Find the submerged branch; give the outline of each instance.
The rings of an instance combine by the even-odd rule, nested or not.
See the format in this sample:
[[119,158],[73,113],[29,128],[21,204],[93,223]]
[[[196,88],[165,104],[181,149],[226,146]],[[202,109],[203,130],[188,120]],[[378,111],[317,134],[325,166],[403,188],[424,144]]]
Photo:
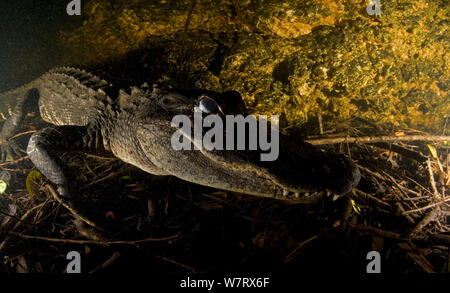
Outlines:
[[342,137],[328,138],[310,139],[305,141],[313,145],[337,144],[340,143],[377,143],[381,142],[418,141],[450,141],[450,136],[423,135],[407,135],[403,136],[373,136],[351,137]]
[[70,239],[54,238],[41,236],[29,235],[24,234],[12,231],[9,231],[8,234],[11,235],[26,239],[42,240],[43,241],[63,243],[82,244],[94,244],[106,246],[109,245],[118,245],[116,244],[133,245],[149,242],[156,242],[167,241],[177,239],[180,235],[180,233],[173,235],[165,237],[159,238],[148,238],[136,240],[124,240],[108,241],[92,240]]

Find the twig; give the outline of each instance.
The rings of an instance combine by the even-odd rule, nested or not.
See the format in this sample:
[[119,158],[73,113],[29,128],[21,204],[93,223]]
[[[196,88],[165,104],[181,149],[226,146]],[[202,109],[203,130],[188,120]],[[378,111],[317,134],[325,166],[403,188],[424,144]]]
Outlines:
[[104,177],[101,178],[91,182],[85,185],[83,188],[94,185],[98,183],[115,177],[119,175],[123,174],[124,171],[122,170],[118,170],[120,171],[113,172]]
[[92,158],[99,160],[106,161],[110,161],[119,160],[115,157],[113,157],[101,156],[89,153],[83,153],[84,156]]
[[433,196],[433,193],[431,192],[426,188],[415,180],[414,179],[407,176],[405,176],[407,179],[415,184],[424,191]]
[[400,202],[396,202],[395,205],[395,207],[397,211],[399,214],[400,215],[404,217],[412,224],[416,223],[415,222],[410,215],[406,213]]
[[[395,187],[401,192],[399,193],[405,197],[401,198],[402,200],[409,197],[407,193],[405,192],[408,191],[409,193],[409,189],[405,187],[400,185],[395,179],[395,178],[386,172],[381,170],[381,172],[393,185],[392,187],[396,186]],[[397,196],[396,192],[395,194],[394,192],[394,196]]]
[[426,214],[420,222],[410,231],[409,236],[412,236],[417,233],[423,228],[431,222],[435,220],[436,220],[437,217],[439,213],[439,208],[437,208],[432,210]]
[[388,231],[360,224],[355,224],[349,223],[350,228],[356,230],[365,232],[378,235],[379,236],[403,240],[407,240],[406,238],[402,237],[402,235],[398,233]]
[[[28,210],[20,219],[11,229],[10,232],[13,231],[14,231],[23,223],[32,226],[33,224],[25,222],[26,219],[31,215],[33,211],[39,208],[40,208],[46,204],[46,202],[44,202]],[[3,250],[9,239],[9,236],[6,236],[0,245],[0,251]]]
[[408,242],[398,244],[400,248],[402,248],[407,254],[410,257],[426,272],[429,273],[437,273],[437,272],[432,265],[425,257],[423,254],[419,254],[416,247],[415,246],[412,242],[408,241]]
[[390,150],[403,156],[409,158],[414,159],[420,162],[424,162],[429,158],[419,152],[411,150],[396,144],[389,143],[383,142],[373,144],[377,147]]
[[438,206],[444,203],[450,202],[450,197],[448,198],[440,201],[423,207],[417,209],[411,210],[406,211],[407,214],[413,213],[425,210],[433,207]]
[[298,244],[288,255],[283,258],[283,263],[287,263],[294,259],[297,254],[302,247],[306,244],[320,237],[318,236],[320,235],[316,235]]
[[31,130],[23,132],[22,132],[15,135],[9,138],[11,139],[16,138],[20,136],[32,133],[34,133],[38,130]]
[[87,224],[101,231],[105,231],[104,230],[93,222],[80,215],[79,213],[62,200],[56,192],[51,185],[48,184],[45,186],[55,200],[67,209],[75,216]]
[[113,263],[120,257],[120,253],[116,251],[117,252],[114,252],[112,256],[102,264],[96,268],[90,271],[89,273],[94,273],[100,270],[102,270],[109,266]]
[[319,113],[317,113],[317,117],[319,126],[319,131],[320,135],[323,135],[324,131],[323,130],[323,126],[322,115]]
[[153,242],[160,242],[172,240],[178,238],[180,235],[180,233],[171,236],[159,238],[148,238],[136,240],[120,240],[112,241],[92,240],[70,239],[53,238],[49,237],[29,235],[24,234],[12,231],[8,231],[7,234],[19,237],[25,239],[32,239],[45,241],[59,243],[83,244],[93,244],[106,246],[111,245],[135,245],[140,243]]
[[196,269],[192,267],[181,263],[172,259],[165,257],[157,257],[160,259],[164,261],[169,262],[176,265],[181,267],[192,272],[192,273],[196,273],[197,271]]
[[[19,133],[9,138],[10,139],[16,138],[20,136],[36,132],[38,130],[29,130],[31,131],[27,131],[20,133]],[[1,137],[0,139],[0,145],[2,142]]]
[[450,247],[450,235],[442,234],[433,234],[432,233],[431,238],[441,241],[446,242]]
[[15,164],[21,161],[29,159],[28,158],[28,156],[24,156],[22,157],[17,159],[13,161],[11,161],[5,162],[0,164],[0,167],[10,165]]
[[373,196],[372,195],[362,191],[358,189],[354,189],[354,190],[357,194],[367,198],[373,201],[374,201],[380,205],[389,208],[391,208],[391,205]]
[[29,171],[22,169],[17,169],[5,168],[0,166],[1,169],[5,171],[14,172],[25,174]]
[[387,180],[386,179],[377,172],[371,170],[359,164],[356,164],[359,169],[366,172],[371,175],[378,179],[382,180],[383,181]]
[[408,135],[404,136],[374,136],[352,137],[325,138],[317,139],[304,140],[307,142],[314,145],[334,144],[343,143],[374,143],[385,142],[408,141],[450,141],[450,136],[423,135]]
[[440,198],[439,193],[436,186],[433,172],[431,164],[431,159],[428,159],[427,162],[428,171],[429,175],[430,184],[433,190],[434,195],[433,193],[435,199],[436,199]]

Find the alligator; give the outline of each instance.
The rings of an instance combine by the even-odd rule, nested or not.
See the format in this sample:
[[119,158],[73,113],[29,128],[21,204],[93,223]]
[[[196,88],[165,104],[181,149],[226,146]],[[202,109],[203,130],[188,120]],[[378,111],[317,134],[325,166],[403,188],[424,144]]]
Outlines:
[[238,115],[248,115],[247,110],[240,94],[235,91],[219,92],[204,90],[184,91],[158,85],[131,86],[126,89],[117,88],[114,84],[87,70],[73,67],[59,67],[49,71],[23,87],[0,94],[0,103],[4,113],[9,113],[1,132],[2,160],[10,160],[20,154],[20,149],[13,138],[29,109],[36,109],[42,119],[51,124],[31,135],[26,151],[29,158],[36,167],[55,187],[61,198],[75,198],[77,192],[70,183],[64,162],[60,158],[61,153],[72,151],[95,152],[108,152],[125,162],[152,174],[162,176],[171,175],[193,183],[244,194],[302,202],[314,202],[332,194],[340,196],[346,194],[358,184],[360,177],[359,171],[355,164],[343,154],[327,153],[305,142],[279,133],[279,158],[274,161],[259,161],[258,151],[210,150],[174,150],[171,146],[171,137],[176,130],[170,122],[175,115],[183,114],[193,119],[194,109],[199,107],[207,113]]

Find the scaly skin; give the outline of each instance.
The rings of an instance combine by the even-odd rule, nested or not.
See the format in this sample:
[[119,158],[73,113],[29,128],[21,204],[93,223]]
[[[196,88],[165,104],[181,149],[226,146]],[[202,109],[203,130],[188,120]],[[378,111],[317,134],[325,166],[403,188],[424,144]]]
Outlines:
[[239,94],[235,92],[218,93],[207,91],[186,92],[132,87],[129,93],[116,88],[105,80],[80,69],[64,67],[52,70],[22,88],[0,95],[0,101],[17,102],[10,119],[5,122],[2,131],[2,158],[12,157],[17,150],[10,138],[21,124],[27,105],[37,104],[42,118],[55,126],[43,129],[32,135],[28,145],[27,152],[31,160],[44,175],[57,186],[59,194],[68,196],[74,193],[68,186],[63,164],[58,157],[59,153],[76,149],[94,151],[101,148],[111,152],[120,159],[149,173],[157,175],[172,175],[187,181],[211,187],[253,195],[304,202],[315,202],[329,191],[339,195],[347,193],[359,182],[360,174],[356,166],[343,155],[326,154],[307,143],[293,140],[280,134],[279,158],[272,162],[260,162],[258,151],[238,151],[174,150],[171,146],[171,138],[175,130],[170,123],[175,115],[183,114],[193,118],[194,107],[198,106],[201,98],[207,96],[219,105],[224,114],[246,114],[245,106]]

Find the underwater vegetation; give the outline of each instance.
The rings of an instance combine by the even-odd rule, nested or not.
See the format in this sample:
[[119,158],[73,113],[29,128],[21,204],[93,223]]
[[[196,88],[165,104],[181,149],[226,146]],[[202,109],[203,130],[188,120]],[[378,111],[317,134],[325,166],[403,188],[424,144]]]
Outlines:
[[298,127],[319,117],[325,121],[344,121],[354,116],[394,127],[409,127],[441,132],[450,111],[449,90],[449,47],[448,16],[450,8],[444,1],[396,1],[382,4],[382,12],[380,16],[366,14],[367,1],[249,1],[204,1],[169,1],[116,0],[112,1],[85,1],[81,27],[61,33],[61,41],[68,50],[64,61],[68,63],[85,64],[114,60],[135,49],[161,47],[164,52],[156,57],[167,64],[164,71],[159,67],[159,78],[174,78],[197,87],[220,91],[233,89],[241,93],[248,106],[257,114],[280,114],[283,128]]

